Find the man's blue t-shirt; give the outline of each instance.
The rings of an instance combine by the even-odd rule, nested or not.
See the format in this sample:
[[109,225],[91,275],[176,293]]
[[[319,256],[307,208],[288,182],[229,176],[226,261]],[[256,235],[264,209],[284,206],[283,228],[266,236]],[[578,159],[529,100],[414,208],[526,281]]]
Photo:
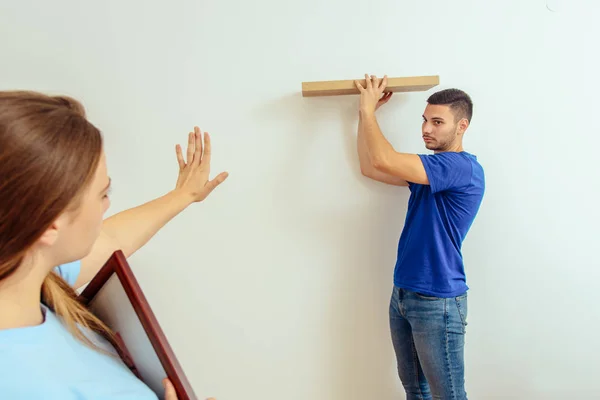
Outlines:
[[[115,356],[106,355],[83,344],[70,333],[56,314],[41,304],[45,322],[37,326],[0,330],[0,399],[31,400],[45,399],[52,400],[93,400],[98,399],[157,400],[157,396],[127,368],[107,341],[95,334],[89,333],[88,337],[107,351],[112,352]],[[75,282],[80,272],[80,261],[57,267],[56,271],[72,286]]]
[[429,185],[409,183],[411,193],[404,227],[399,241],[397,259],[394,274],[394,284],[398,287],[435,297],[454,297],[468,291],[461,249],[463,241],[472,224],[481,204],[485,188],[484,172],[475,155],[464,152],[445,152],[429,155],[418,155],[421,159],[428,177]]

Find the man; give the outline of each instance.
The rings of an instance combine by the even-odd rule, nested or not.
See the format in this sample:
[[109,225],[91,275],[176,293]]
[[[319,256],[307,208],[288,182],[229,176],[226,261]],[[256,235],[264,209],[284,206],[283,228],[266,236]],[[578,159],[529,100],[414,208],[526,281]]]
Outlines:
[[462,140],[472,118],[472,101],[465,92],[455,89],[443,90],[430,96],[423,115],[422,135],[426,148],[434,152],[430,155],[398,153],[384,137],[375,117],[375,111],[390,99],[391,93],[383,94],[387,84],[387,75],[381,80],[374,76],[365,75],[366,87],[356,82],[360,95],[358,138],[358,154],[363,175],[384,183],[401,186],[408,186],[411,192],[405,223],[399,242],[394,275],[394,286],[390,306],[390,327],[397,360],[398,372],[408,400],[444,399],[467,400],[464,381],[464,341],[467,311],[467,288],[461,249],[462,243],[480,207],[485,187],[484,172],[476,157],[463,150]]

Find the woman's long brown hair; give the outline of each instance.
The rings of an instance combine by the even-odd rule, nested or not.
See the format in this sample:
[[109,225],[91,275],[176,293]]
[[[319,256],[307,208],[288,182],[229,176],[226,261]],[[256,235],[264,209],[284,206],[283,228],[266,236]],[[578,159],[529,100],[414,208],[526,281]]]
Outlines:
[[[84,107],[74,99],[63,96],[50,96],[35,92],[21,91],[0,91],[0,281],[12,275],[19,267],[28,251],[57,218],[65,211],[79,207],[82,194],[92,180],[101,157],[103,142],[100,131],[86,119]],[[87,329],[98,333],[116,347],[115,337],[108,327],[79,302],[75,290],[61,277],[52,270],[43,283],[41,297],[44,304],[61,318],[71,333],[78,339],[94,348],[100,349],[81,331]]]

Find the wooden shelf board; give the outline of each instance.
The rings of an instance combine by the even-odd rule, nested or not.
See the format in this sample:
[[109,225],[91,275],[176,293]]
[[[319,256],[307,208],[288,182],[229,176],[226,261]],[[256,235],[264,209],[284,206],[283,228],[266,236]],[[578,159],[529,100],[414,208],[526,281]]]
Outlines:
[[[346,95],[359,94],[359,90],[355,86],[355,80],[335,80],[331,81],[324,81],[302,82],[302,93],[303,97]],[[384,92],[405,92],[426,91],[435,86],[439,85],[439,76],[436,75],[432,76],[396,77],[388,77],[388,84]],[[358,79],[362,86],[366,87],[366,80],[364,79]]]

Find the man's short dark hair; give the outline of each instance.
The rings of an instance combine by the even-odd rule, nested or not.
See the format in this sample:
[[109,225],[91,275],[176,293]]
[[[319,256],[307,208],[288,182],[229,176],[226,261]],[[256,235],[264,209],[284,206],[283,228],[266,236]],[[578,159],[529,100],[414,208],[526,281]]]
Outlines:
[[465,118],[470,122],[472,117],[473,109],[473,104],[471,98],[464,91],[457,89],[446,89],[435,93],[430,96],[427,101],[429,104],[436,105],[445,105],[449,106],[455,117],[455,121],[459,121],[460,119]]

